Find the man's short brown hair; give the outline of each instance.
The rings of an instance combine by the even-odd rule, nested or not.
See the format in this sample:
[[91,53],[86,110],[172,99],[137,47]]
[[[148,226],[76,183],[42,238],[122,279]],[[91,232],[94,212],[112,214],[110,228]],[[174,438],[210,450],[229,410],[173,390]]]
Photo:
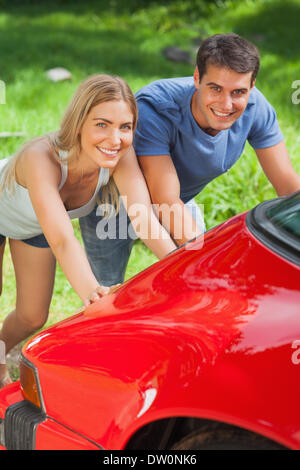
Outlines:
[[235,71],[238,73],[247,73],[252,72],[251,81],[251,86],[259,71],[260,61],[259,53],[255,45],[236,34],[232,33],[228,33],[226,34],[216,34],[204,40],[199,49],[197,56],[197,65],[199,72],[199,80],[201,80],[209,64],[220,67],[225,67]]

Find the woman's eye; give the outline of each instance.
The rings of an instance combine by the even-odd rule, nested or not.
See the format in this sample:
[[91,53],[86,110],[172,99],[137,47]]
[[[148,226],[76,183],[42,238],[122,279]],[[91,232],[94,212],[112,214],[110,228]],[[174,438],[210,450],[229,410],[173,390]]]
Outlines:
[[104,123],[99,122],[101,123],[97,123],[97,127],[101,127],[102,128],[106,127],[106,124]]

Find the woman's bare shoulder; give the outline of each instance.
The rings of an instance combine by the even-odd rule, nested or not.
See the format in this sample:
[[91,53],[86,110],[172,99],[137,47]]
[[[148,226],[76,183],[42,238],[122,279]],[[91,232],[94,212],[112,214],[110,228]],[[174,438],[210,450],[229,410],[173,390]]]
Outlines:
[[45,178],[46,176],[57,179],[58,181],[61,176],[61,166],[57,158],[55,149],[46,137],[42,138],[36,139],[26,145],[17,162],[16,167],[16,178],[18,183],[26,187],[26,175],[34,169],[34,172],[42,172]]

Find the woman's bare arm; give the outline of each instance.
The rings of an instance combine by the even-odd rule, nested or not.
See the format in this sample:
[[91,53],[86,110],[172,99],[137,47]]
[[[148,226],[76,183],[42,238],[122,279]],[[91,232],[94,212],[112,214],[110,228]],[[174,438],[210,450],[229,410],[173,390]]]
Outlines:
[[96,301],[99,297],[97,291],[100,295],[107,293],[109,289],[99,285],[91,269],[83,248],[75,236],[72,224],[62,201],[58,189],[59,177],[56,166],[47,153],[37,149],[30,149],[25,153],[22,163],[22,173],[27,188],[38,220],[50,246],[57,260],[70,283],[79,296],[86,305],[91,301]]

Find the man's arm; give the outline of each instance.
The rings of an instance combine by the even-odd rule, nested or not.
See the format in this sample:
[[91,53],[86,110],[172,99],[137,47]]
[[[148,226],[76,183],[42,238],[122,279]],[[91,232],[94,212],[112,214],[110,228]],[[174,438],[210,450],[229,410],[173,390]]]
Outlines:
[[167,231],[160,223],[152,207],[150,197],[146,183],[139,165],[133,147],[121,159],[113,173],[113,177],[126,208],[128,215],[131,220],[132,225],[136,233],[149,249],[160,259],[167,255],[177,247]]
[[284,141],[283,141],[278,144],[267,148],[255,150],[262,169],[273,186],[278,196],[288,195],[300,189],[300,176],[295,171],[293,167]]
[[162,155],[148,156],[137,157],[147,183],[152,202],[155,206],[156,212],[162,225],[167,229],[171,236],[178,246],[201,234],[201,230],[196,224],[190,212],[180,198],[180,185],[176,170],[170,156],[168,155]]

